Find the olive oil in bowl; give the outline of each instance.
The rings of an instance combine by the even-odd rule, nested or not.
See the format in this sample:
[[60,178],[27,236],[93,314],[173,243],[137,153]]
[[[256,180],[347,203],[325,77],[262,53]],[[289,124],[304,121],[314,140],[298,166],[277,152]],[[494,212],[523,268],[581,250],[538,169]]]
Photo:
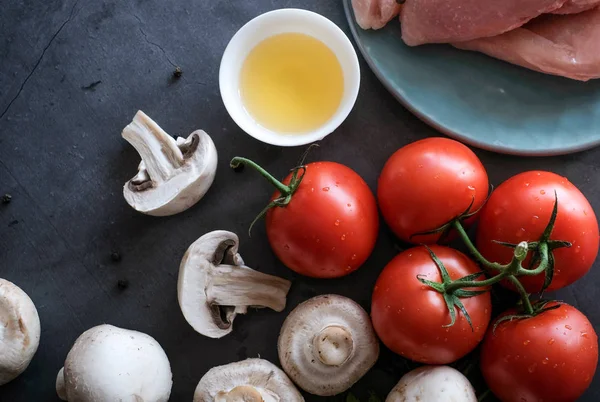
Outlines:
[[342,67],[334,52],[318,39],[302,33],[283,33],[267,38],[253,48],[243,63],[240,79],[240,94],[245,109],[257,123],[270,130],[282,134],[303,134],[321,127],[335,115],[341,103],[344,93],[344,77]]

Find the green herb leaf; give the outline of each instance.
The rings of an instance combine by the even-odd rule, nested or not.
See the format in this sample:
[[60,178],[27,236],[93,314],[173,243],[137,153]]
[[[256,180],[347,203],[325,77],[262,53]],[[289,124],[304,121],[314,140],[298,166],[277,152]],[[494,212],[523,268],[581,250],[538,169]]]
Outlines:
[[368,402],[382,402],[381,400],[375,393],[371,392],[369,397]]
[[346,402],[360,402],[360,400],[353,394],[352,393],[348,393],[346,400]]

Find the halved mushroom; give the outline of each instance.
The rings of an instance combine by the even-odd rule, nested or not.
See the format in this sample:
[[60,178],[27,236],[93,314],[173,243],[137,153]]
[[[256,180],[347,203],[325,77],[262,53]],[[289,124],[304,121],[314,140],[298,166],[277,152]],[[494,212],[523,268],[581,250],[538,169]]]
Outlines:
[[84,332],[77,340],[68,354],[63,368],[59,371],[56,382],[57,394],[63,400],[77,402],[123,401],[156,402],[168,402],[172,385],[172,375],[169,361],[163,349],[155,339],[143,333],[107,325],[99,325]]
[[301,402],[305,400],[283,371],[268,361],[261,359],[249,359],[242,361],[212,368],[201,379],[195,391],[194,402]]
[[281,330],[278,342],[279,359],[284,370],[298,386],[309,393],[321,396],[330,396],[338,394],[348,389],[364,375],[375,363],[379,355],[379,344],[368,315],[359,305],[350,299],[337,295],[325,295],[312,298],[296,307],[285,320]]
[[217,166],[217,153],[214,143],[208,134],[201,130],[194,131],[185,139],[179,136],[176,141],[142,111],[138,111],[133,120],[123,131],[122,135],[137,151],[143,159],[138,168],[138,174],[126,183],[123,192],[126,200],[136,211],[155,216],[166,216],[176,214],[190,208],[202,198],[213,183]]
[[21,374],[29,365],[38,348],[40,337],[40,320],[35,305],[26,293],[13,283],[4,279],[0,279],[0,385],[6,384]]
[[456,401],[465,402],[477,402],[477,398],[473,387],[467,378],[460,372],[453,368],[446,366],[423,366],[412,371],[404,375],[388,396],[385,402],[452,402]]
[[291,285],[289,281],[256,271],[246,266],[238,252],[239,239],[235,233],[224,231],[214,231],[202,236],[188,248],[181,262],[178,281],[178,299],[183,315],[190,325],[199,333],[212,338],[220,338],[230,333],[236,315],[246,313],[248,307],[262,308],[267,307],[279,312],[285,308],[287,294]]

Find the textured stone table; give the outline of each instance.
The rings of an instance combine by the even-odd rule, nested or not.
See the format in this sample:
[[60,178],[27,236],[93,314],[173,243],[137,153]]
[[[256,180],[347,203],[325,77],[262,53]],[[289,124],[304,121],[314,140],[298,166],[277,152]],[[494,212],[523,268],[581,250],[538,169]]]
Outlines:
[[[258,355],[277,363],[276,342],[280,326],[290,309],[311,296],[331,292],[350,296],[368,308],[371,291],[379,271],[397,251],[393,239],[383,226],[374,255],[359,271],[341,280],[321,281],[299,277],[280,264],[271,252],[261,222],[250,239],[245,231],[272,191],[267,182],[249,170],[238,176],[227,167],[230,158],[239,154],[259,161],[277,176],[284,176],[303,150],[269,147],[245,135],[229,118],[220,99],[217,77],[221,55],[230,37],[249,19],[274,8],[293,6],[313,10],[328,17],[349,32],[340,0],[184,0],[176,1],[4,0],[0,6],[0,193],[12,193],[13,203],[0,206],[0,277],[13,281],[29,294],[38,307],[42,324],[41,345],[30,367],[21,377],[0,389],[0,402],[55,402],[54,380],[72,343],[82,331],[104,322],[149,333],[161,343],[170,358],[174,379],[171,401],[191,401],[197,381],[210,367]],[[286,312],[255,311],[236,319],[234,333],[218,341],[197,335],[182,317],[175,297],[178,266],[186,247],[207,231],[227,228],[240,234],[243,258],[254,268],[294,280]],[[119,135],[138,109],[144,110],[171,134],[186,134],[201,127],[212,135],[220,154],[219,170],[213,188],[197,206],[179,215],[161,219],[144,216],[130,209],[122,197],[122,184],[134,174],[140,158]],[[338,161],[355,169],[375,189],[378,173],[392,152],[411,141],[438,134],[396,103],[361,60],[363,82],[355,110],[337,132],[326,139],[310,158]],[[478,151],[495,186],[519,171],[544,168],[569,177],[588,197],[600,213],[600,149],[570,156],[538,159],[505,156]],[[364,401],[371,390],[384,397],[410,365],[385,350],[376,366],[352,391]],[[600,267],[598,262],[586,279],[560,292],[558,297],[581,308],[600,331],[599,295]],[[600,401],[600,375],[581,401]],[[183,69],[181,80],[171,80],[175,64]],[[118,280],[130,281],[126,290],[117,286]],[[121,261],[112,261],[111,252],[119,252]],[[307,401],[326,400],[308,396]]]

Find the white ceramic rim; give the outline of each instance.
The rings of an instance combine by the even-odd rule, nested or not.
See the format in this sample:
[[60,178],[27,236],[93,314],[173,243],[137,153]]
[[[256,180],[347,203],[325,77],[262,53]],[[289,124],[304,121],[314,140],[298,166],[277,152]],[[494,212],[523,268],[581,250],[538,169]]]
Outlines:
[[[288,8],[271,11],[258,16],[244,25],[231,39],[222,57],[219,74],[219,83],[222,100],[229,114],[236,124],[249,135],[265,143],[280,146],[300,146],[321,140],[338,128],[347,117],[353,108],[358,95],[360,84],[360,68],[357,54],[347,35],[334,23],[322,15],[303,9]],[[324,125],[313,131],[302,134],[279,134],[258,124],[246,110],[239,94],[239,81],[242,65],[250,51],[259,43],[266,39],[279,33],[295,32],[307,34],[323,42],[334,52],[340,63],[344,76],[344,92],[340,105],[335,113]]]

